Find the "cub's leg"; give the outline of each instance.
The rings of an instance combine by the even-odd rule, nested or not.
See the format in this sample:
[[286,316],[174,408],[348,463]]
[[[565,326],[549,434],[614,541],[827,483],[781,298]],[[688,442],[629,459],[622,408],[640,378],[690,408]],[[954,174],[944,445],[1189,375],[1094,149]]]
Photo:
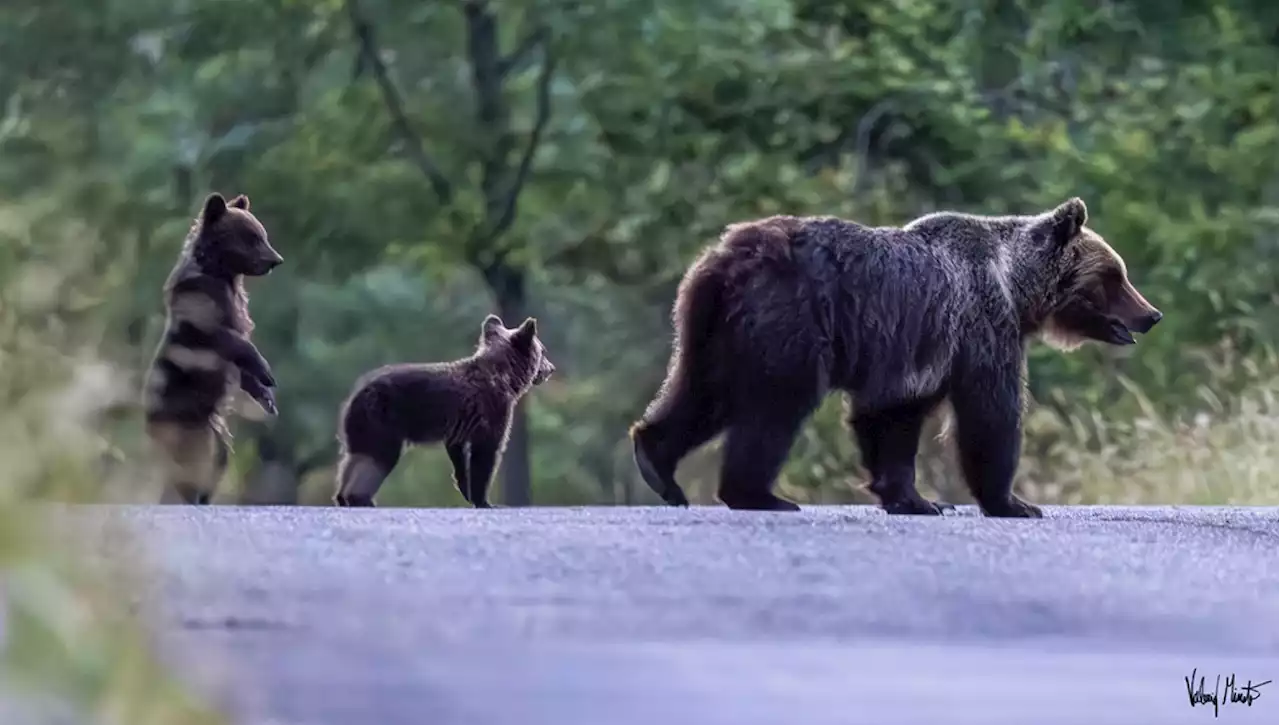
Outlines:
[[342,507],[376,507],[374,496],[397,463],[401,454],[401,447],[398,441],[393,445],[385,444],[373,450],[366,450],[362,452],[346,451],[339,464],[338,481],[334,499],[336,505]]
[[252,342],[226,329],[220,329],[216,334],[215,343],[219,353],[227,360],[231,362],[247,374],[259,380],[268,387],[276,387],[276,382],[272,374],[269,364]]
[[1013,495],[1013,481],[1020,455],[1021,439],[1020,421],[1021,407],[1020,359],[997,364],[987,361],[980,365],[969,365],[952,385],[951,400],[954,409],[959,456],[966,483],[985,515],[995,517],[1041,518],[1043,514],[1040,508]]
[[475,434],[469,442],[468,478],[470,495],[469,500],[475,508],[493,508],[486,497],[494,473],[500,461],[504,441],[502,437],[487,432]]
[[273,391],[264,385],[257,377],[249,374],[240,374],[240,386],[242,390],[253,398],[269,416],[278,416],[278,411]]
[[870,490],[879,498],[883,509],[889,514],[937,515],[955,507],[947,503],[929,501],[919,494],[915,485],[916,459],[923,423],[931,411],[941,402],[942,396],[878,411],[857,411],[852,400],[847,401],[850,411],[847,419],[861,453],[863,464],[871,476]]
[[225,442],[208,426],[191,427],[171,422],[156,422],[147,424],[147,432],[152,442],[152,450],[158,461],[164,486],[160,500],[160,504],[208,505],[228,465],[229,455]]
[[467,502],[471,503],[471,496],[469,472],[468,447],[467,442],[455,443],[449,442],[445,447],[453,467],[453,477],[457,488]]

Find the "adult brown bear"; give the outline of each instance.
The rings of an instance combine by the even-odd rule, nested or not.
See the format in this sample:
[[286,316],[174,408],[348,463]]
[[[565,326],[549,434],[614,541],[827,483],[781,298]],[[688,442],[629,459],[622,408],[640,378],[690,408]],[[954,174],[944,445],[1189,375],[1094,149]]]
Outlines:
[[675,344],[663,388],[631,431],[636,463],[646,483],[673,506],[689,503],[673,476],[681,458],[727,429],[718,496],[733,509],[797,510],[796,504],[773,495],[772,486],[798,431],[829,391],[842,391],[849,397],[849,422],[872,480],[870,487],[888,513],[939,514],[945,505],[925,500],[915,489],[915,459],[923,422],[944,400],[951,403],[964,479],[987,516],[1040,517],[1040,509],[1012,494],[1012,484],[1019,456],[1025,344],[1035,337],[1066,350],[1088,340],[1127,346],[1162,318],[1129,282],[1124,262],[1101,237],[1088,228],[1084,201],[1074,198],[1047,212],[1028,216],[987,217],[947,212],[930,214],[901,227],[869,227],[836,218],[779,216],[733,225],[691,265],[680,286],[674,308]]

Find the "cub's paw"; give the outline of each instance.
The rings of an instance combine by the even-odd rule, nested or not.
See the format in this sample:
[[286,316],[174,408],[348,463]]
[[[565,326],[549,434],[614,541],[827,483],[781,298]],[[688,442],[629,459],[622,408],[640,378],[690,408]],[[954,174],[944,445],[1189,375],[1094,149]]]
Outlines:
[[273,388],[277,387],[277,382],[273,375],[272,369],[266,360],[262,359],[257,370],[253,370],[253,375],[264,385],[269,388]]
[[279,413],[276,403],[274,399],[274,395],[267,391],[268,392],[257,399],[264,411],[271,417],[278,417]]

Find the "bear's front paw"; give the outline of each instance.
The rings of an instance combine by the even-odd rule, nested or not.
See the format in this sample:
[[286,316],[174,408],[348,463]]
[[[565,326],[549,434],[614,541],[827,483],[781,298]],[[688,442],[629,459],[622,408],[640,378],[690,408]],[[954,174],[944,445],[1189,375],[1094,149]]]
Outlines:
[[769,493],[754,494],[733,490],[720,492],[719,498],[724,505],[733,510],[760,511],[798,512],[802,509],[798,504]]
[[278,409],[273,394],[270,389],[263,391],[256,399],[263,409],[270,417],[278,417]]

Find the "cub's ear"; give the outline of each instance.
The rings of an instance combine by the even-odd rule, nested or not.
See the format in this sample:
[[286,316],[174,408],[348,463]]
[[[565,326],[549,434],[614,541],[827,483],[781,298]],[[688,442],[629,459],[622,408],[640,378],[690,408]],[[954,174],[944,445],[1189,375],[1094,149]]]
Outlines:
[[207,197],[203,207],[202,216],[204,223],[211,223],[216,221],[226,213],[227,206],[226,201],[220,193],[214,192]]
[[250,207],[250,202],[247,196],[243,194],[239,194],[229,202],[229,206],[237,208],[246,211],[248,211]]
[[531,344],[537,333],[536,319],[532,317],[528,317],[512,335],[513,342],[523,345]]
[[493,314],[487,315],[482,324],[482,334],[487,338],[492,337],[504,331],[505,326],[501,318]]

